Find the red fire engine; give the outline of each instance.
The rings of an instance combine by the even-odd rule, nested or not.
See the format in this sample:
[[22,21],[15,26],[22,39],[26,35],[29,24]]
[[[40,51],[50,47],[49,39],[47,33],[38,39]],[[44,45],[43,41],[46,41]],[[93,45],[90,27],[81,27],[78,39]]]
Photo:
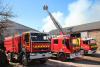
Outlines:
[[85,56],[87,54],[92,54],[96,53],[97,47],[96,40],[92,38],[87,38],[83,39],[82,37],[81,43],[81,47],[84,51]]
[[48,58],[52,56],[51,51],[50,53],[50,49],[51,45],[50,47],[50,41],[48,39],[48,34],[42,33],[37,33],[29,32],[25,32],[20,35],[16,35],[12,37],[6,37],[4,43],[5,49],[6,47],[6,52],[7,52],[9,56],[10,54],[10,61],[14,61],[12,60],[16,58],[19,62],[20,62],[25,65],[27,65],[29,61],[33,60],[36,59],[34,60],[39,60],[41,64],[42,63],[45,63],[48,59]]
[[74,38],[75,37],[80,39],[80,44],[81,48],[80,49],[84,50],[84,54],[86,55],[87,54],[94,54],[96,52],[97,48],[96,40],[93,38],[88,38],[90,37],[84,38],[81,37],[81,33],[73,33],[71,34]]
[[59,36],[61,37],[56,37],[51,39],[51,50],[53,53],[54,55],[55,53],[55,57],[56,56],[61,60],[72,59],[77,57],[81,57],[82,55],[80,48],[80,44],[79,39],[73,38],[71,38],[67,36]]
[[59,59],[63,61],[67,59],[72,59],[77,57],[81,57],[82,56],[80,48],[81,47],[80,44],[80,40],[77,38],[69,36],[66,36],[63,31],[61,26],[60,25],[55,19],[52,15],[48,10],[48,6],[46,4],[43,9],[47,11],[50,16],[50,17],[52,20],[54,24],[59,31],[59,33],[60,31],[62,35],[60,35],[57,37],[51,38],[51,50],[53,54],[54,55],[59,58]]

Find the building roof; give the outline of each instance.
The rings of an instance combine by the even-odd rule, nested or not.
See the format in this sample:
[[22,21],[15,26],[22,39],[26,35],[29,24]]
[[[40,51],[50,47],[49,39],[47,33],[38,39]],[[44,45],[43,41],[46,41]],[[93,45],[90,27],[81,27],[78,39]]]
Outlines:
[[[71,32],[69,31],[74,32],[80,32],[87,31],[96,30],[100,30],[100,21],[96,21],[98,22],[89,23],[76,26],[63,28],[64,32]],[[51,34],[59,34],[59,31],[56,29],[49,32]],[[56,32],[55,33],[55,31],[56,31]]]
[[17,33],[22,34],[20,33],[29,31],[36,32],[40,32],[38,30],[34,29],[31,28],[23,25],[15,22],[16,21],[8,20],[6,21],[2,21],[5,22],[9,25],[8,26],[6,30],[5,32],[4,30],[5,36],[9,36],[13,34],[13,33]]

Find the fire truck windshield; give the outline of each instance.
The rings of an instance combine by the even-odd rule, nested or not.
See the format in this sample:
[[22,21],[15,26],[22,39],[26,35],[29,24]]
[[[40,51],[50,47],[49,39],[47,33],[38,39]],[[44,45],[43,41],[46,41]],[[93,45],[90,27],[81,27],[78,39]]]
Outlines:
[[49,41],[48,38],[48,34],[40,33],[31,33],[31,40],[34,41]]
[[88,40],[83,41],[84,44],[89,44],[89,45],[97,43],[96,42],[96,40],[92,39]]
[[83,44],[87,44],[87,45],[91,42],[89,40],[85,40],[84,42],[83,40]]
[[91,39],[90,42],[91,44],[95,44],[96,42],[96,40],[95,39]]

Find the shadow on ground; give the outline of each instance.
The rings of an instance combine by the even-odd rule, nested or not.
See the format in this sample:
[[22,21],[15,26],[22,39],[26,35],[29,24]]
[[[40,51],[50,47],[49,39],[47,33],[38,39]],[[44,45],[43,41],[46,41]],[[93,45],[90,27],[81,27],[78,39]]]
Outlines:
[[87,59],[82,59],[79,61],[77,61],[75,60],[71,62],[82,64],[86,64],[95,65],[100,65],[100,62]]
[[[77,58],[79,59],[68,59],[64,61],[61,62],[71,62],[75,63],[84,64],[96,65],[100,65],[100,62],[87,59]],[[87,55],[89,56],[96,57],[100,58],[100,54],[97,54],[93,55]],[[56,58],[52,58],[52,59],[57,60]]]
[[87,55],[93,57],[100,58],[100,54],[94,54],[90,55]]
[[66,64],[67,65],[56,63],[58,62],[49,61],[48,62],[44,64],[40,64],[39,62],[32,62],[26,67],[76,67],[71,65],[70,66]]

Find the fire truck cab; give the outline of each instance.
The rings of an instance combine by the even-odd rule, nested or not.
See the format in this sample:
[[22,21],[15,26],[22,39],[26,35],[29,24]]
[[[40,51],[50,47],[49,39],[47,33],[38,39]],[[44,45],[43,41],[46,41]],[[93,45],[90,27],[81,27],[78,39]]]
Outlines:
[[90,39],[89,37],[83,38],[81,37],[81,33],[80,33],[76,32],[78,33],[73,33],[71,34],[73,38],[74,37],[81,39],[80,40],[80,44],[81,48],[80,49],[84,51],[82,52],[86,55],[87,54],[94,54],[96,52],[97,48],[96,40],[95,39],[91,37]]
[[51,50],[53,54],[54,55],[58,58],[63,61],[63,60],[76,58],[77,57],[81,57],[82,55],[82,53],[80,49],[80,43],[79,39],[74,38],[70,39],[72,38],[65,36],[67,35],[64,36],[63,34],[61,37],[61,35],[58,37],[52,38],[51,43]]
[[92,54],[96,53],[97,47],[96,40],[92,38],[84,38],[86,39],[82,39],[81,42],[81,48],[84,49],[84,54]]

